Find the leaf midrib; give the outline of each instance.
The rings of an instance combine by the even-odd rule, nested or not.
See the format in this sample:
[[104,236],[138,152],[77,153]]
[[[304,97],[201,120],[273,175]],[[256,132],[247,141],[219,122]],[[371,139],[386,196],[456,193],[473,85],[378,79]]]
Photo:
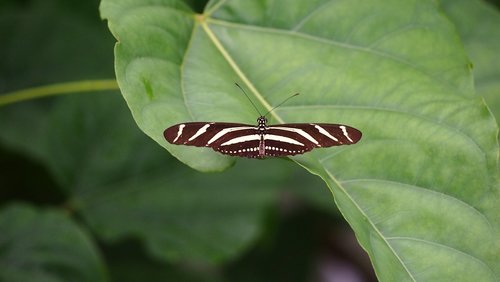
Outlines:
[[206,33],[209,38],[222,55],[226,60],[230,66],[240,78],[249,89],[250,91],[278,122],[284,123],[283,119],[274,112],[270,110],[272,110],[272,106],[264,99],[263,95],[259,92],[251,81],[247,77],[221,43],[216,36],[208,26],[205,20],[199,24],[203,29]]
[[[385,244],[394,255],[411,279],[411,280],[417,282],[413,275],[407,267],[403,260],[389,243],[386,237],[382,233],[375,225],[371,218],[369,217],[341,184],[339,180],[337,180],[331,172],[325,168],[324,170],[330,178],[339,188],[346,196],[358,210],[359,212],[366,220],[372,228]],[[328,182],[327,183],[328,186]]]

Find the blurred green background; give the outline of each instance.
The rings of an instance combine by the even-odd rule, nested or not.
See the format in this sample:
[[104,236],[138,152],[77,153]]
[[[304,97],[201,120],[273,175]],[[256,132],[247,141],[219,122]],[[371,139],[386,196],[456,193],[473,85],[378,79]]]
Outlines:
[[[335,208],[330,192],[322,182],[290,162],[283,160],[260,161],[242,160],[227,173],[206,175],[190,170],[138,130],[118,90],[85,92],[22,102],[0,107],[0,280],[5,281],[374,281],[375,277],[368,258],[358,245],[352,231]],[[99,16],[98,0],[3,0],[0,6],[0,93],[55,83],[71,81],[113,79],[113,47],[116,42]],[[197,11],[202,11],[205,2],[192,0],[188,3]]]

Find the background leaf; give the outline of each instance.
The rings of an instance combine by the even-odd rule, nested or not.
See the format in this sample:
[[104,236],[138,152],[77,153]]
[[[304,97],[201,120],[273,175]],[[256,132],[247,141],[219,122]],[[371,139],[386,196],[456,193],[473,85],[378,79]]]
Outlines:
[[[368,3],[355,1],[313,1],[305,3],[278,1],[211,1],[203,15],[196,15],[178,2],[168,1],[121,2],[109,0],[102,3],[101,10],[118,42],[116,49],[117,80],[137,123],[142,130],[184,162],[199,170],[218,170],[227,167],[232,161],[207,150],[170,146],[163,140],[162,131],[171,124],[192,120],[250,122],[256,113],[233,86],[232,81],[242,82],[266,110],[297,90],[304,95],[271,113],[275,122],[339,122],[359,128],[364,134],[362,142],[355,146],[317,151],[292,159],[327,182],[340,209],[355,231],[360,242],[371,257],[380,280],[409,280],[478,279],[493,282],[500,274],[495,255],[499,250],[497,163],[498,151],[495,121],[485,106],[474,94],[470,66],[454,28],[440,12],[434,1],[377,1]],[[492,247],[482,242],[494,242]]]
[[84,78],[89,79],[107,77],[111,75],[113,61],[108,52],[113,39],[103,27],[103,23],[97,20],[98,15],[94,8],[98,0],[91,0],[86,4],[82,4],[77,1],[43,0],[17,1],[6,1],[1,2],[0,37],[6,39],[0,47],[0,51],[4,55],[0,63],[0,93],[23,87],[27,87],[54,82],[59,82]]
[[0,228],[2,232],[0,236],[0,279],[4,281],[69,281],[106,281],[106,274],[95,245],[84,231],[78,226],[66,215],[59,211],[51,210],[40,212],[24,204],[13,204],[2,209],[0,213]]
[[[167,260],[192,259],[222,261],[238,253],[242,247],[255,239],[263,209],[273,199],[274,189],[287,174],[286,166],[277,166],[270,163],[261,163],[258,173],[266,182],[245,173],[255,164],[249,163],[236,169],[231,176],[216,175],[212,177],[190,171],[176,164],[175,160],[169,159],[164,151],[145,140],[140,132],[130,126],[131,120],[125,107],[114,107],[113,114],[107,109],[118,97],[102,97],[91,100],[78,99],[59,105],[60,112],[56,111],[57,121],[65,124],[54,123],[52,127],[74,138],[65,138],[66,144],[51,143],[56,148],[63,147],[69,149],[65,155],[70,158],[69,162],[59,159],[54,160],[60,171],[66,170],[79,173],[69,178],[75,178],[77,183],[70,183],[75,189],[72,201],[77,209],[81,211],[94,230],[109,240],[130,236],[137,236],[144,240],[151,252]],[[123,123],[87,122],[86,131],[74,124],[85,124],[88,118],[103,120],[110,114]],[[95,114],[78,115],[74,113],[91,111]],[[243,181],[236,188],[232,183]],[[104,133],[109,136],[114,138],[103,138]],[[80,146],[91,146],[87,150]],[[55,137],[62,134],[48,134]]]
[[[73,210],[81,214],[93,230],[105,241],[114,242],[127,238],[139,238],[143,240],[151,253],[167,261],[198,260],[221,262],[233,257],[258,236],[263,213],[277,196],[277,188],[290,173],[291,167],[285,164],[277,165],[272,162],[262,162],[256,172],[259,177],[246,174],[255,164],[251,162],[239,165],[230,177],[221,175],[208,176],[188,170],[169,157],[165,151],[148,141],[140,131],[131,126],[133,122],[125,106],[116,95],[104,94],[70,97],[63,99],[54,105],[48,118],[48,126],[41,143],[46,145],[47,163],[61,186],[70,197],[67,204]],[[103,122],[113,115],[115,122]],[[242,182],[237,187],[232,184]]]
[[451,1],[445,0],[440,2],[447,15],[455,24],[463,42],[465,48],[473,63],[473,68],[476,90],[479,95],[483,96],[498,121],[500,117],[500,65],[493,60],[496,56],[500,47],[500,31],[497,26],[500,26],[500,13],[493,5],[483,1]]
[[[98,21],[98,13],[94,10],[99,0],[91,0],[82,5],[76,1],[42,0],[32,0],[28,1],[1,1],[0,6],[0,37],[4,39],[0,47],[4,59],[0,60],[0,93],[56,82],[72,80],[100,78],[113,76],[113,59],[108,50],[112,48],[113,40],[105,28],[104,23]],[[24,103],[2,108],[0,112],[0,125],[3,134],[0,135],[3,144],[13,150],[23,152],[32,158],[38,160],[45,158],[44,145],[40,140],[44,139],[43,135],[53,99],[46,99],[39,101],[29,101]]]

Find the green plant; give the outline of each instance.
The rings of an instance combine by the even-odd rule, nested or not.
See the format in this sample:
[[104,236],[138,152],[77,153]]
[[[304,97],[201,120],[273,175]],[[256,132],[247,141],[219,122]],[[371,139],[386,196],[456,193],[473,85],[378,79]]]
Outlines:
[[[45,166],[60,188],[62,208],[40,211],[30,206],[9,203],[0,215],[0,230],[12,231],[1,234],[0,277],[19,279],[37,276],[36,270],[17,277],[20,265],[9,263],[14,258],[37,269],[64,269],[44,272],[57,277],[81,276],[83,280],[107,280],[108,269],[115,278],[126,273],[129,263],[144,270],[135,260],[114,264],[101,257],[92,237],[111,244],[132,237],[144,244],[148,255],[169,265],[158,277],[181,277],[176,264],[186,261],[223,265],[243,254],[263,231],[262,216],[281,191],[277,186],[309,186],[312,178],[294,183],[287,182],[291,173],[299,173],[290,162],[277,160],[241,161],[227,173],[214,175],[193,172],[168,156],[162,146],[182,162],[200,171],[221,171],[233,166],[236,160],[205,149],[169,145],[162,137],[163,130],[174,123],[192,120],[253,123],[257,114],[232,83],[241,82],[264,110],[296,91],[302,94],[271,113],[272,122],[337,122],[351,125],[363,131],[363,139],[355,146],[323,149],[289,159],[325,181],[340,211],[355,232],[358,241],[369,255],[379,281],[496,281],[500,276],[498,257],[500,252],[498,164],[498,129],[492,114],[475,92],[471,69],[477,68],[477,88],[497,106],[500,69],[483,50],[493,50],[500,45],[497,29],[490,26],[500,23],[498,12],[481,2],[463,1],[318,1],[210,1],[202,14],[196,14],[185,2],[168,0],[102,0],[101,13],[118,42],[115,48],[115,67],[118,84],[138,127],[158,144],[146,140],[143,133],[133,128],[128,111],[117,97],[105,94],[61,98],[48,105],[29,103],[9,106],[0,111],[1,142],[9,149],[26,154]],[[24,260],[25,250],[14,247],[31,241],[24,235],[27,229],[45,235],[33,243],[34,249],[43,247],[39,261]],[[74,254],[58,253],[64,240],[50,240],[54,224],[69,234],[62,237],[75,243]],[[64,257],[80,257],[84,267]],[[314,204],[326,195],[313,192]],[[21,123],[33,130],[18,131]],[[473,32],[480,29],[486,34],[482,37]],[[62,210],[67,210],[72,217],[62,216]],[[228,279],[217,275],[205,279]],[[463,46],[473,59],[470,63]],[[485,45],[482,38],[492,38]]]

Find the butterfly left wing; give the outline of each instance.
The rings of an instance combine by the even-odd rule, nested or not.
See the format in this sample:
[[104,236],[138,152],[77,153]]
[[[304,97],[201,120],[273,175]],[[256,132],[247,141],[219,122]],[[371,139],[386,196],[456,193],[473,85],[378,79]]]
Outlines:
[[233,156],[250,157],[257,157],[259,152],[258,147],[259,147],[260,137],[255,126],[235,123],[209,122],[191,122],[189,123],[183,123],[172,126],[168,128],[164,131],[164,136],[167,141],[172,144],[202,147],[209,147],[221,153]]
[[348,145],[357,143],[362,138],[362,133],[358,130],[350,126],[338,124],[328,124],[320,123],[316,124],[296,123],[271,126],[267,129],[264,137],[266,149],[266,156],[284,156],[301,154],[310,151],[315,148],[319,148],[343,145]]

